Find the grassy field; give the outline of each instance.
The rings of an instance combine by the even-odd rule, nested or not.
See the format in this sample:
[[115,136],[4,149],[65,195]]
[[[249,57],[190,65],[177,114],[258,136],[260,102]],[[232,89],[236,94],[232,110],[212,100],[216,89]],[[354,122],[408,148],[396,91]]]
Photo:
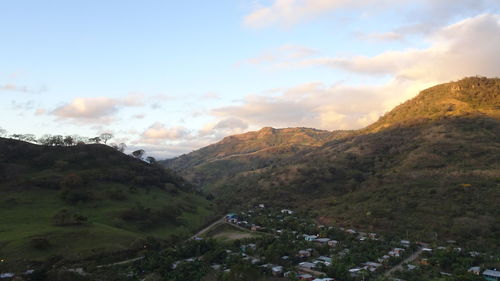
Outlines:
[[[82,259],[100,253],[113,252],[130,248],[137,239],[153,236],[161,239],[173,234],[183,235],[194,231],[204,224],[212,214],[207,202],[192,194],[182,192],[175,198],[160,190],[138,190],[134,196],[124,200],[111,201],[107,200],[100,200],[68,206],[62,202],[56,191],[40,190],[36,191],[15,193],[9,192],[0,192],[0,198],[4,198],[0,205],[2,216],[0,216],[0,258],[9,261],[29,260],[33,261],[42,260],[53,255],[61,255],[68,259]],[[153,209],[168,205],[180,206],[189,204],[189,210],[183,211],[180,217],[180,225],[167,222],[146,228],[121,220],[116,214],[136,204],[144,204]],[[54,226],[52,217],[62,208],[77,212],[88,217],[89,223],[84,225],[66,226]],[[32,244],[32,238],[44,238],[51,244],[43,249],[36,249]]]
[[[27,265],[34,262],[38,263],[55,256],[67,261],[73,261],[96,257],[111,257],[110,253],[117,253],[140,249],[147,236],[165,240],[173,235],[186,236],[193,233],[212,219],[215,213],[212,203],[196,193],[192,186],[176,175],[156,165],[152,165],[133,158],[104,145],[90,145],[67,147],[48,147],[35,145],[18,141],[0,138],[0,260],[4,260],[0,265],[0,271],[18,268],[22,270]],[[66,214],[61,221],[61,214]]]
[[247,230],[243,230],[229,224],[218,224],[201,236],[205,238],[213,238],[223,242],[241,239],[249,238],[253,238],[262,236],[261,233],[254,232]]

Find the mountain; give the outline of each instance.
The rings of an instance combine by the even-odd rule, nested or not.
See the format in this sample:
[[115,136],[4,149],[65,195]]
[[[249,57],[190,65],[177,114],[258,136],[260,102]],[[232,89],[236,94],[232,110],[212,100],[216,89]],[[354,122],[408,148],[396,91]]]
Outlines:
[[258,131],[229,136],[218,142],[188,154],[172,159],[165,160],[160,162],[168,168],[171,168],[182,173],[184,177],[199,185],[203,185],[210,182],[224,181],[227,176],[231,177],[237,174],[255,170],[272,165],[280,159],[289,157],[300,151],[312,149],[320,146],[330,141],[350,135],[352,131],[336,131],[332,132],[307,128],[291,128],[277,129],[266,127]]
[[[220,203],[235,206],[242,204],[262,202],[304,209],[314,213],[320,221],[374,231],[398,233],[417,240],[453,239],[476,246],[490,249],[500,247],[500,212],[498,205],[500,194],[500,79],[470,77],[459,81],[439,85],[423,91],[419,95],[395,108],[373,124],[361,130],[346,132],[319,145],[291,151],[286,155],[269,151],[266,156],[267,162],[253,169],[239,170],[235,173],[226,168],[224,179],[214,179],[206,174],[215,173],[222,167],[230,167],[234,163],[226,159],[217,159],[207,162],[193,154],[186,155],[195,165],[185,165],[178,171],[192,177],[205,188],[213,192]],[[175,160],[170,160],[170,168],[177,169]]]
[[105,145],[80,145],[68,147],[42,146],[10,139],[0,138],[0,224],[0,257],[12,267],[16,265],[42,261],[50,257],[68,260],[79,260],[97,256],[102,257],[112,254],[132,252],[143,247],[145,239],[150,236],[163,239],[173,235],[188,234],[198,228],[209,220],[214,211],[211,203],[196,193],[192,186],[179,176],[157,165],[153,165],[134,158]]

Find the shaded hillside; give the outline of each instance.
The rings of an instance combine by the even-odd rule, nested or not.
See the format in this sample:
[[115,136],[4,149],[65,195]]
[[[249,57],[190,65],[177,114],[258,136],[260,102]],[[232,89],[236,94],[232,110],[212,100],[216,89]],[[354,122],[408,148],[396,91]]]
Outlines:
[[329,141],[351,134],[351,131],[338,131],[332,132],[307,128],[294,128],[276,129],[267,127],[258,131],[235,135],[226,137],[221,141],[185,155],[160,162],[167,167],[178,171],[191,181],[201,185],[210,182],[224,180],[225,177],[232,176],[241,172],[251,171],[272,165],[280,159],[289,157],[295,154],[299,151],[306,150],[320,146]]
[[55,147],[41,146],[14,140],[0,138],[0,242],[0,252],[5,260],[11,263],[41,260],[54,255],[60,255],[67,259],[79,259],[97,255],[142,247],[140,241],[147,236],[166,238],[173,234],[184,234],[203,225],[212,213],[210,203],[200,196],[194,193],[191,186],[180,177],[158,166],[149,164],[121,153],[110,147],[103,145],[83,145],[68,147]]
[[500,247],[500,214],[498,208],[500,201],[500,124],[499,115],[500,79],[467,78],[460,81],[436,86],[423,92],[415,98],[397,107],[374,124],[353,134],[330,141],[321,146],[295,152],[286,157],[279,157],[270,165],[228,176],[222,181],[206,181],[204,187],[216,194],[222,204],[229,202],[236,205],[248,202],[266,202],[309,209],[325,221],[380,231],[394,231],[410,235],[414,239],[430,241],[436,238],[450,238],[475,243],[479,246]]

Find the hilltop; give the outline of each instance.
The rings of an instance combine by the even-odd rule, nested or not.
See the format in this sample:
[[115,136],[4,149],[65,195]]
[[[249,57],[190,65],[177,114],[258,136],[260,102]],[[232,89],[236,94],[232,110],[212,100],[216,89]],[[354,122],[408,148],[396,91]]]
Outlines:
[[1,258],[11,265],[40,262],[49,257],[57,257],[62,260],[78,260],[94,257],[102,257],[114,253],[131,253],[143,247],[146,237],[165,239],[175,235],[183,235],[188,234],[206,223],[214,213],[211,203],[196,193],[192,186],[178,175],[161,167],[134,158],[105,145],[96,144],[65,147],[57,146],[42,146],[16,140],[0,138],[0,208],[2,215],[0,219],[0,248]]
[[298,152],[318,147],[328,142],[351,134],[351,131],[335,131],[333,132],[308,128],[291,128],[277,129],[269,127],[265,127],[258,131],[229,136],[218,142],[188,154],[172,159],[165,160],[160,162],[165,166],[180,172],[188,179],[197,184],[202,185],[208,182],[223,180],[226,176],[232,176],[241,172],[252,171],[271,165],[280,159],[290,157]]
[[223,159],[207,162],[200,161],[194,166],[184,166],[182,173],[190,175],[206,189],[212,191],[222,204],[236,205],[251,202],[263,202],[306,209],[315,214],[319,220],[371,230],[406,233],[415,239],[431,241],[435,239],[456,239],[486,247],[500,247],[500,230],[494,226],[500,223],[498,205],[500,188],[500,79],[471,77],[455,82],[439,85],[423,91],[419,95],[395,108],[373,124],[363,129],[348,133],[317,146],[313,146],[283,154],[267,153],[266,158],[270,160],[255,169],[240,170],[234,174],[226,170],[225,179],[213,179],[207,175],[223,167],[232,167],[233,163]]

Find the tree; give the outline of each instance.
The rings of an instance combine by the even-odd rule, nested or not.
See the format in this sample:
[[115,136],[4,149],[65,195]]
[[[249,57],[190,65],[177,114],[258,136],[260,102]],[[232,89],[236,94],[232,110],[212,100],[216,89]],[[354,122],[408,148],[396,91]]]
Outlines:
[[113,138],[113,134],[109,133],[103,133],[100,135],[100,139],[104,141],[104,144],[106,144],[109,139]]
[[89,141],[97,144],[101,142],[101,138],[99,137],[95,137],[87,139],[89,140]]
[[34,134],[23,134],[21,137],[22,140],[28,142],[37,142],[36,138]]
[[125,143],[120,143],[118,146],[118,151],[122,152],[122,154],[125,150],[127,146]]
[[138,159],[142,159],[142,158],[145,153],[146,152],[142,149],[138,149],[140,150],[137,150],[133,152],[132,153],[133,156]]
[[1,127],[0,128],[0,137],[3,137],[7,135],[7,131]]
[[156,159],[154,157],[148,156],[146,159],[147,162],[151,164],[155,164],[156,163]]
[[63,140],[63,141],[66,146],[70,146],[74,144],[74,140],[72,136],[65,136]]

